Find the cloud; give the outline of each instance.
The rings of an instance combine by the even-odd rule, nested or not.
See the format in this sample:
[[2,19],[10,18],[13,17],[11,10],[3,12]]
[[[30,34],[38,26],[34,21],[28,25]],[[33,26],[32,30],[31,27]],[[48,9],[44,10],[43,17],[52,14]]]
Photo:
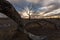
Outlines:
[[60,4],[60,0],[7,0],[10,1],[12,3],[16,3],[25,2],[23,3],[27,2],[36,3],[41,3],[45,5],[47,5],[53,2],[59,2]]
[[[55,5],[55,8],[53,9],[58,8],[60,7],[60,0],[7,0],[12,4],[13,4],[14,7],[18,10],[25,7],[29,5],[29,7],[30,7],[32,3],[34,9],[35,8],[46,6],[51,5]],[[31,4],[29,4],[29,3],[30,3]]]

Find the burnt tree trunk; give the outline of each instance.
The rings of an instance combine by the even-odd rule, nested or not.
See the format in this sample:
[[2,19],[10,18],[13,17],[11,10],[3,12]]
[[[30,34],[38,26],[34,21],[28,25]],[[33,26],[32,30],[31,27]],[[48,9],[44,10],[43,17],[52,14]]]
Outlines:
[[[12,3],[11,5],[8,1],[4,0],[0,0],[0,12],[6,15],[12,19],[21,27],[23,27],[22,23],[21,19],[22,21],[21,17],[12,5]],[[18,27],[17,26],[17,28],[18,28]]]

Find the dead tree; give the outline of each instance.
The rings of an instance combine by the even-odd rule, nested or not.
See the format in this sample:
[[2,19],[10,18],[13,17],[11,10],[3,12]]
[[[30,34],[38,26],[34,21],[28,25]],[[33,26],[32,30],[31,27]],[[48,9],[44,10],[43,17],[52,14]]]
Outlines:
[[[11,5],[8,1],[4,0],[0,0],[0,12],[6,15],[15,21],[18,25],[17,29],[19,32],[19,30],[28,35],[27,36],[29,39],[29,35],[32,37],[35,37],[36,39],[35,35],[29,32],[28,32],[23,28],[22,19],[21,17],[12,5],[12,3]],[[33,35],[34,36],[32,36],[32,35]],[[30,39],[31,40],[31,37]]]

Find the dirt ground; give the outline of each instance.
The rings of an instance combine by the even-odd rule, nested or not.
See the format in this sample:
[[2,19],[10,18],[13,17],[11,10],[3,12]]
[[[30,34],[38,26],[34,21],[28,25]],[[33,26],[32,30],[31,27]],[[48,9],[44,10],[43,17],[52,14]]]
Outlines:
[[[36,35],[44,35],[48,36],[48,40],[60,40],[60,19],[47,19],[43,20],[38,20],[37,22],[35,19],[33,23],[33,20],[23,20],[24,26],[25,24],[24,28],[28,31]],[[27,34],[25,34],[22,32],[20,32],[16,31],[17,27],[17,25],[13,20],[9,19],[0,18],[0,40],[29,40],[26,35]],[[47,21],[46,22],[46,20],[47,20]]]

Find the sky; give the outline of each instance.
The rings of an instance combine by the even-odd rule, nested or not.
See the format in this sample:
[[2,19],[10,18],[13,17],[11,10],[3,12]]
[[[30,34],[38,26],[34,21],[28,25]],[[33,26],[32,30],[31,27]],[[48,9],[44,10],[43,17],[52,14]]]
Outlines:
[[54,8],[55,6],[54,10],[56,8],[60,8],[60,0],[6,0],[8,1],[13,5],[18,12],[25,7],[27,7],[25,6],[31,7],[32,4],[33,6],[32,5],[33,8],[31,9],[36,9],[42,7],[50,5],[55,5]]
[[40,7],[51,5],[56,5],[54,6],[59,8],[60,6],[60,0],[6,0],[8,1],[15,7],[18,12],[19,10],[25,8],[23,7],[29,6],[30,8],[31,4],[33,5],[33,9],[36,9]]

